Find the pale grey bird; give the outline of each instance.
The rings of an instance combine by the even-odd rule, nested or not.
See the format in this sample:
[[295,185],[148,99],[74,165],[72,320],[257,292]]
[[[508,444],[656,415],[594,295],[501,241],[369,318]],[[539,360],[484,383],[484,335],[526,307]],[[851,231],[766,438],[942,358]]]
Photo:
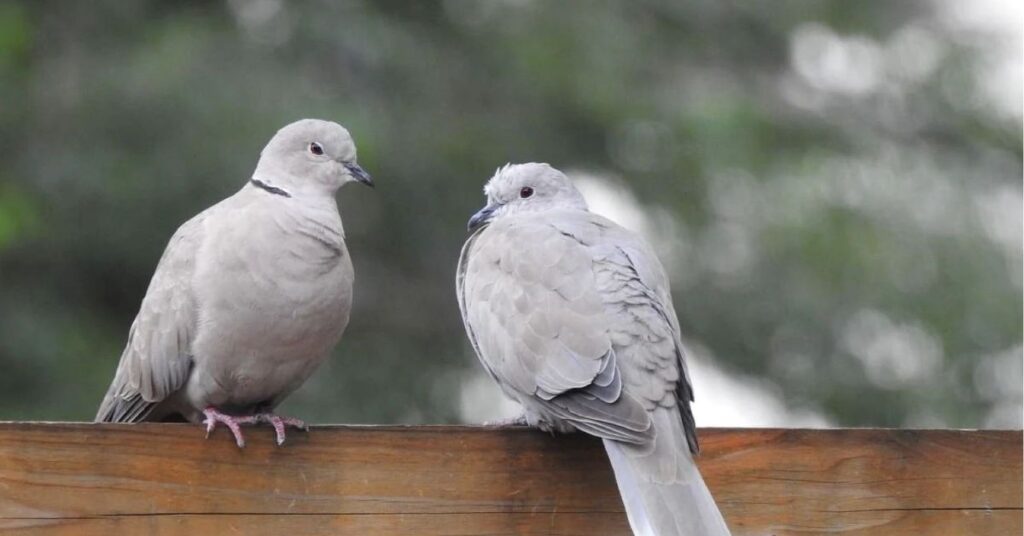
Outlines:
[[262,151],[254,173],[241,190],[184,223],[172,237],[156,269],[131,330],[112,384],[98,410],[96,422],[133,422],[183,419],[206,424],[207,437],[219,421],[231,430],[239,447],[245,446],[240,424],[264,422],[273,425],[280,445],[285,440],[285,426],[305,427],[301,420],[279,417],[271,412],[289,394],[301,385],[336,346],[349,320],[354,274],[334,193],[351,180],[373,186],[372,178],[356,163],[356,148],[348,131],[337,123],[307,118],[288,125],[278,131]]
[[468,221],[471,235],[462,249],[456,281],[458,298],[468,337],[485,368],[507,395],[523,405],[525,422],[545,430],[564,431],[579,430],[602,438],[634,533],[640,535],[726,535],[730,533],[692,458],[699,448],[690,403],[693,398],[684,360],[684,351],[664,269],[645,240],[609,220],[588,211],[584,198],[564,174],[548,165],[533,163],[501,167],[485,186],[488,204]]

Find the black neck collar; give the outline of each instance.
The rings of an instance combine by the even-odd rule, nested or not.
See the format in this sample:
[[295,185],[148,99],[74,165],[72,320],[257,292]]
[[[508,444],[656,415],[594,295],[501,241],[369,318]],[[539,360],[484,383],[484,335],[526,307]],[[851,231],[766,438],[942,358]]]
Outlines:
[[251,178],[250,181],[251,184],[272,194],[290,198],[291,196],[288,192],[280,188],[267,184],[260,180],[255,178]]

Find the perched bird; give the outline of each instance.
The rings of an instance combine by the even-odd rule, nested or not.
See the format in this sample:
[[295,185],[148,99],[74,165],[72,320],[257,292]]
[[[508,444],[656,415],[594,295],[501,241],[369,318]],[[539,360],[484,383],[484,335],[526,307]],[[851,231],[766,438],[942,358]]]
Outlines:
[[239,425],[263,422],[273,425],[279,446],[285,439],[285,426],[306,427],[301,420],[275,416],[272,409],[305,381],[337,344],[349,320],[354,274],[334,193],[351,180],[373,186],[370,176],[356,163],[356,148],[348,130],[333,122],[306,118],[283,127],[265,146],[252,176],[238,192],[187,221],[173,235],[157,267],[130,332],[114,378],[95,418],[99,422],[127,422],[181,420],[206,423],[207,437],[219,422],[231,429],[239,448],[245,444]]
[[469,339],[485,369],[506,394],[523,405],[525,423],[546,430],[564,432],[578,430],[601,438],[608,454],[633,533],[640,535],[726,535],[730,533],[694,462],[698,445],[690,403],[693,397],[684,359],[684,351],[664,269],[648,244],[637,235],[588,210],[583,197],[564,174],[546,164],[508,165],[498,170],[484,188],[489,203],[469,220],[470,235],[461,252],[456,281],[458,300]]

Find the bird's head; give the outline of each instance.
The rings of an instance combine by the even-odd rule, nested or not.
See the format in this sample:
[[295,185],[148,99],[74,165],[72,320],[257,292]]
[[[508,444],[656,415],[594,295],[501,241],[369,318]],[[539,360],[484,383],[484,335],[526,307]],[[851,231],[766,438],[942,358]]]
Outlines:
[[519,214],[536,213],[554,209],[573,209],[586,210],[587,206],[583,197],[568,178],[560,171],[545,163],[526,163],[524,164],[509,164],[497,170],[483,189],[489,203],[469,219],[468,230],[473,231],[497,219]]
[[263,150],[253,178],[288,193],[324,193],[332,195],[344,184],[354,181],[373,187],[372,178],[357,164],[355,145],[348,131],[337,123],[315,119],[302,119],[280,129],[268,143]]

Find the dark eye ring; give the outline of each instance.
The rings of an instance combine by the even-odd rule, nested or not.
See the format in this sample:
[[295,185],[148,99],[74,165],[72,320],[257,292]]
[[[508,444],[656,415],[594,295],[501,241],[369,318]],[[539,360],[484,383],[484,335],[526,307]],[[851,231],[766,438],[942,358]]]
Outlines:
[[520,191],[520,197],[524,199],[532,196],[534,192],[533,188],[526,186],[528,187],[523,187]]
[[322,145],[317,142],[312,142],[309,146],[309,151],[313,154],[319,156],[325,154]]

